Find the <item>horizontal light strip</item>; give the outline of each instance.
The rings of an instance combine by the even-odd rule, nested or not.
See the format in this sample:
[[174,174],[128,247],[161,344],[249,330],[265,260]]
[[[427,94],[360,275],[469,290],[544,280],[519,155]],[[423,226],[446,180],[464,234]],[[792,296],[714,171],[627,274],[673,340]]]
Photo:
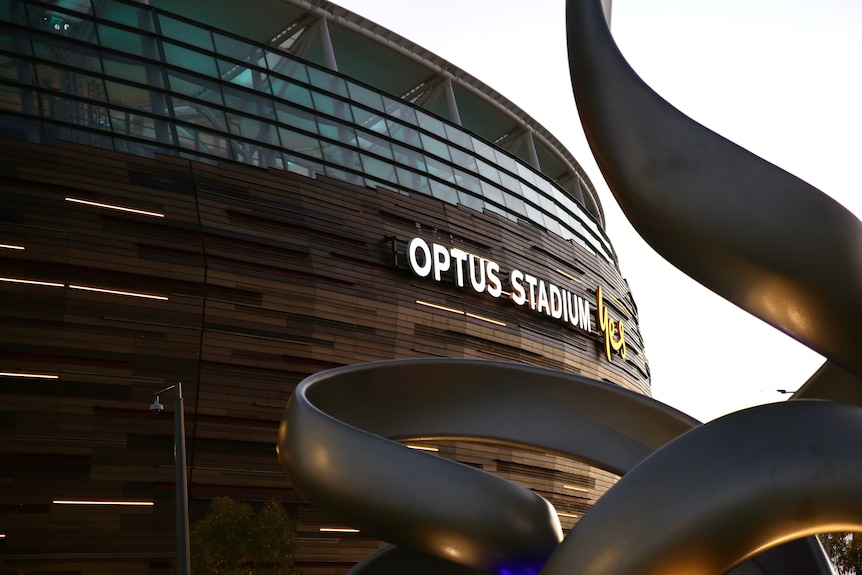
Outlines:
[[25,250],[24,246],[9,244],[4,244],[0,243],[0,249],[21,250]]
[[582,492],[586,492],[590,491],[586,488],[565,484],[563,484],[563,488]]
[[347,528],[322,527],[318,531],[326,533],[328,532],[341,533],[359,533],[359,529]]
[[6,538],[6,534],[4,533],[0,533],[0,539],[2,539]]
[[73,505],[104,505],[127,506],[153,506],[155,502],[149,501],[118,501],[96,500],[53,500],[52,504]]
[[439,448],[431,446],[426,446],[410,444],[406,444],[406,447],[417,450],[433,452],[439,452]]
[[557,515],[561,517],[573,518],[577,518],[578,516],[579,515],[563,512],[557,512]]
[[42,281],[21,279],[19,278],[12,278],[0,277],[0,282],[17,283],[21,284],[36,285],[52,287],[64,287],[63,283],[48,282]]
[[627,306],[616,297],[612,294],[606,294],[608,295],[615,301],[620,305],[624,313],[630,318],[632,318],[632,317],[627,308]]
[[506,323],[496,320],[479,315],[468,312],[466,312],[466,316],[497,325],[505,327]]
[[36,379],[58,379],[59,375],[47,374],[27,373],[5,372],[0,372],[0,376],[5,377],[33,378]]
[[70,284],[68,288],[72,289],[111,294],[149,299],[162,300],[168,300],[168,297],[164,296],[142,293],[121,291],[115,290]]
[[466,312],[452,308],[420,300],[415,300],[415,303],[428,307],[461,315],[465,315],[472,318],[505,327],[506,323],[469,312]]
[[562,270],[558,268],[555,268],[555,271],[560,274],[577,283],[583,283],[581,280]]
[[108,209],[156,217],[165,217],[164,214],[160,213],[141,210],[114,205],[84,200],[70,197],[66,197],[65,200],[69,202],[93,206]]
[[464,312],[456,309],[447,307],[420,300],[414,300],[417,304],[429,307],[462,315],[464,314]]

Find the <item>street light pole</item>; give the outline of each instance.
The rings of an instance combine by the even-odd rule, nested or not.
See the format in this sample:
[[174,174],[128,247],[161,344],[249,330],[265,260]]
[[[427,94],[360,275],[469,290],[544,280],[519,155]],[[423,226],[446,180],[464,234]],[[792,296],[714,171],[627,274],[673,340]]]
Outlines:
[[168,387],[154,394],[154,403],[150,406],[151,411],[158,412],[163,411],[164,407],[159,400],[160,394],[173,389],[175,393],[174,418],[175,460],[175,473],[176,555],[176,569],[177,575],[191,575],[190,555],[187,470],[185,450],[185,434],[182,383],[178,381],[176,384]]

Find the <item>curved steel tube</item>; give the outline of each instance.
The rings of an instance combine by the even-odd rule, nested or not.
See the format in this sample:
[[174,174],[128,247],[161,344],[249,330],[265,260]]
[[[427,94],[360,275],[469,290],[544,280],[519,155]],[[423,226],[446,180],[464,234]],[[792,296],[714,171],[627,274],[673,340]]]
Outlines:
[[691,575],[718,575],[758,553],[787,541],[822,532],[862,530],[862,409],[838,403],[800,400],[756,407],[729,415],[693,430],[660,449],[625,476],[585,515],[548,562],[541,575],[588,573],[592,575],[652,575],[676,573]]
[[568,50],[572,84],[584,131],[598,164],[614,196],[637,231],[659,253],[691,277],[756,316],[796,338],[857,375],[862,375],[862,297],[862,225],[854,215],[817,189],[693,121],[661,98],[638,77],[621,55],[610,34],[598,0],[568,0],[567,5]]
[[466,438],[545,451],[585,460],[605,469],[624,472],[669,440],[698,424],[694,419],[642,395],[589,379],[529,366],[486,361],[429,359],[380,362],[346,367],[316,374],[300,384],[288,406],[278,436],[280,461],[297,488],[317,506],[337,518],[385,540],[467,566],[490,572],[534,573],[560,542],[561,533],[555,512],[545,500],[496,476],[399,445],[386,439]]

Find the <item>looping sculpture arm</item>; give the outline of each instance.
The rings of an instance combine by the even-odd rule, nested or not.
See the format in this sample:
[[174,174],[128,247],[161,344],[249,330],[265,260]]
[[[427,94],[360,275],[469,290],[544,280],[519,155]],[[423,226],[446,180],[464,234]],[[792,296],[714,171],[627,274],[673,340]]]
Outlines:
[[787,333],[854,373],[862,376],[862,297],[862,225],[853,214],[812,186],[711,131],[678,111],[649,88],[628,65],[613,41],[598,0],[568,0],[567,7],[568,52],[572,84],[583,128],[598,164],[614,196],[637,231],[662,256],[703,285],[775,327]]
[[403,360],[350,366],[317,374],[300,383],[288,406],[278,435],[279,459],[296,487],[317,507],[370,535],[476,569],[494,573],[535,573],[557,546],[562,536],[554,509],[541,497],[490,474],[394,443],[388,439],[468,439],[545,451],[588,461],[600,467],[622,473],[673,438],[698,424],[695,420],[648,398],[616,386],[569,374],[516,364],[470,360]]

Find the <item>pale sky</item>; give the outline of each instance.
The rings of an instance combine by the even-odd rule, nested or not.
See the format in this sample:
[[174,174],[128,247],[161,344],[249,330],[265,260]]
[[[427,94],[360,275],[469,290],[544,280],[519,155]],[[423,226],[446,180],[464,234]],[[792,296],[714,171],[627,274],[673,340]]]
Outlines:
[[[640,312],[640,325],[651,367],[653,397],[704,421],[753,405],[786,399],[775,389],[795,390],[822,364],[822,357],[700,286],[659,257],[637,235],[619,210],[590,154],[578,120],[567,71],[563,0],[355,0],[334,0],[341,5],[396,32],[453,63],[505,95],[553,133],[574,155],[597,187],[607,218],[607,232],[619,255],[622,274],[628,279]],[[862,149],[862,72],[862,1],[849,0],[613,0],[612,31],[624,56],[649,85],[675,106],[704,125],[819,188],[859,216],[862,212],[862,197],[856,169]]]

